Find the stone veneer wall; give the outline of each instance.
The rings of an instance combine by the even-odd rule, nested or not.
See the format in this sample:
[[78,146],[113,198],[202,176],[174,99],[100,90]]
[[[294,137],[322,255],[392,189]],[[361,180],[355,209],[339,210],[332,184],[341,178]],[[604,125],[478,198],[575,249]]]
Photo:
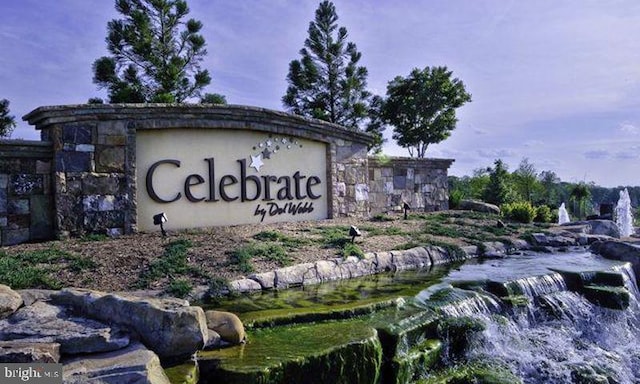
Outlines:
[[408,203],[413,211],[436,211],[448,209],[448,169],[454,161],[453,159],[429,159],[390,157],[369,157],[369,195],[371,214],[397,210],[401,210],[404,202]]
[[259,108],[239,106],[135,104],[117,105],[81,105],[40,107],[23,117],[40,131],[42,140],[51,143],[53,152],[53,166],[51,171],[55,205],[54,229],[58,237],[96,232],[105,232],[110,235],[135,232],[137,228],[136,197],[136,134],[137,130],[180,128],[216,129],[242,129],[289,135],[327,143],[327,170],[328,190],[334,192],[328,197],[329,217],[348,216],[367,216],[369,212],[367,157],[367,146],[372,140],[370,135],[321,121]]
[[45,142],[17,140],[0,140],[0,239],[2,245],[11,245],[31,241],[47,240],[53,238],[53,198],[51,178],[52,148],[51,143]]

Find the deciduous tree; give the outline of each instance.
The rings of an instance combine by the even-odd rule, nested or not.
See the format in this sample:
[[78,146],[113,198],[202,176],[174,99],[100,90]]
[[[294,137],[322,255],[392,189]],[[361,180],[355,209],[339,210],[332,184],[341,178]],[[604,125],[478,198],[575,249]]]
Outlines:
[[109,101],[113,103],[172,102],[183,102],[190,98],[199,97],[202,89],[210,83],[211,78],[207,70],[201,68],[201,62],[206,54],[205,39],[200,33],[202,23],[194,19],[184,20],[190,11],[185,0],[116,0],[115,8],[124,18],[111,20],[108,24],[107,48],[111,55],[99,58],[93,63],[94,83],[108,90]]
[[388,83],[383,109],[383,119],[390,125],[394,127],[393,139],[402,147],[408,149],[410,156],[424,157],[429,144],[438,143],[449,137],[457,122],[456,109],[460,107],[471,100],[471,95],[466,90],[462,81],[456,78],[452,78],[452,72],[445,67],[426,67],[421,70],[416,68],[406,77],[398,76]]

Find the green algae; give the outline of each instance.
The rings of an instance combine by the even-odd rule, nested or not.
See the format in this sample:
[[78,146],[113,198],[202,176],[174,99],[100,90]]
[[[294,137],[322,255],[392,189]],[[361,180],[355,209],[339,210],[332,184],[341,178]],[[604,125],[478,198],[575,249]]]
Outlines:
[[198,366],[195,361],[190,361],[183,364],[163,369],[169,380],[171,384],[194,384],[198,383],[199,379],[199,371]]
[[631,297],[630,293],[626,288],[620,287],[598,286],[594,285],[591,285],[583,287],[582,292],[586,299],[595,304],[606,308],[618,310],[626,310],[629,306]]
[[442,341],[435,339],[428,339],[413,347],[405,354],[400,355],[393,358],[390,364],[390,368],[387,372],[387,376],[383,382],[391,384],[402,384],[411,382],[425,376],[428,371],[432,370],[439,361],[443,346]]
[[431,268],[431,270],[409,271],[394,273],[386,273],[343,281],[324,283],[295,289],[277,290],[229,298],[219,298],[201,306],[205,309],[225,310],[237,314],[246,327],[260,327],[322,320],[348,318],[366,314],[394,305],[398,298],[405,298],[414,296],[426,287],[439,282],[448,271],[448,266]]
[[315,383],[374,383],[378,381],[382,360],[382,350],[375,330],[360,320],[276,327],[265,329],[250,330],[246,344],[220,350],[199,352],[197,356],[201,372],[201,383],[290,383],[294,382]]
[[471,383],[478,384],[522,384],[521,380],[505,367],[497,364],[479,363],[473,363],[451,367],[430,376],[430,377],[416,381],[415,384],[467,384]]

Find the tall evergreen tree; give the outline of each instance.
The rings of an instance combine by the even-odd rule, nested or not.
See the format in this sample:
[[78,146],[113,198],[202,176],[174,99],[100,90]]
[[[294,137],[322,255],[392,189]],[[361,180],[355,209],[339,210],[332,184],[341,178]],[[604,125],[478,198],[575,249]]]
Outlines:
[[9,137],[13,131],[16,126],[15,117],[10,114],[9,106],[10,102],[6,99],[0,99],[0,137]]
[[366,89],[366,83],[368,72],[366,67],[357,65],[362,56],[353,42],[347,42],[347,29],[337,25],[338,17],[334,4],[329,1],[322,1],[315,13],[315,19],[309,24],[308,35],[300,52],[301,58],[290,62],[287,78],[288,88],[282,99],[284,105],[290,112],[308,117],[316,118],[356,129],[366,118],[368,111],[368,102],[371,95]]
[[107,47],[111,55],[100,58],[93,63],[94,83],[108,90],[110,103],[161,102],[182,102],[189,98],[199,97],[202,90],[211,80],[208,70],[200,68],[200,64],[207,52],[205,48],[205,40],[200,33],[202,23],[194,19],[184,20],[190,11],[185,0],[115,0],[115,8],[124,18],[111,20],[108,25]]

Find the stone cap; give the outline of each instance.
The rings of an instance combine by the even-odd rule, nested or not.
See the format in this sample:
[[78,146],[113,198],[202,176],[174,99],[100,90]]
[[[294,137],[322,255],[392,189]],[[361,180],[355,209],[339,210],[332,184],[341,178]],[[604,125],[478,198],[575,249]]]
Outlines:
[[126,120],[135,124],[135,129],[185,128],[185,126],[196,128],[211,128],[246,129],[272,131],[273,127],[294,128],[314,136],[323,136],[349,140],[367,145],[373,143],[374,139],[372,135],[358,130],[352,129],[336,124],[279,111],[256,107],[236,105],[192,104],[89,104],[46,106],[38,107],[21,118],[39,130],[55,124]]
[[448,169],[456,159],[426,158],[397,157],[393,156],[369,156],[368,159],[370,166],[384,167],[385,166],[391,167],[396,166],[418,167],[427,168],[437,168]]

